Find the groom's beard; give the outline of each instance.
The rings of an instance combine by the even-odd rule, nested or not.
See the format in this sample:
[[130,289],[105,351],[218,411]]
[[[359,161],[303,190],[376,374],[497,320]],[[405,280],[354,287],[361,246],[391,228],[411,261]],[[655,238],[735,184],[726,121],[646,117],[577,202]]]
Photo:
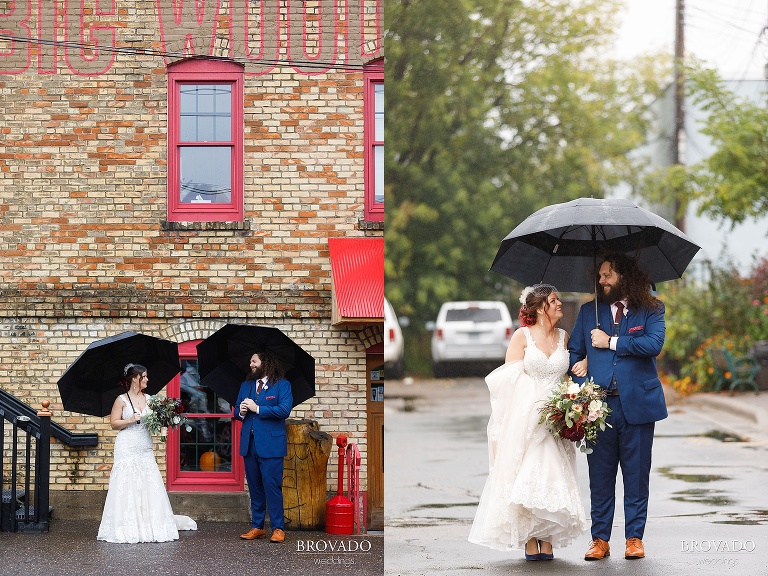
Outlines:
[[260,366],[251,371],[247,379],[250,380],[258,380],[260,379],[265,375],[263,366]]
[[599,290],[598,300],[602,302],[611,303],[622,300],[625,296],[625,291],[622,284],[624,283],[620,280],[615,286],[610,287],[610,288],[606,293],[603,286],[600,286],[600,292]]

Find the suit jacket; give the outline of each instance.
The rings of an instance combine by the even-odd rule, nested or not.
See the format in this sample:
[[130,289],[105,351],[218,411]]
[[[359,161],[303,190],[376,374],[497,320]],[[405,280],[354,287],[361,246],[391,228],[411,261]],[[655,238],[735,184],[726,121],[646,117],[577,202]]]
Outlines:
[[[656,366],[656,358],[661,351],[665,337],[664,305],[654,310],[647,309],[635,310],[629,308],[619,324],[616,350],[593,348],[591,344],[591,332],[596,326],[594,300],[581,307],[569,341],[570,365],[584,358],[588,357],[588,373],[599,386],[608,388],[612,380],[616,381],[625,417],[630,424],[643,424],[657,421],[668,417],[664,395]],[[598,308],[601,329],[612,337],[614,331],[610,303],[599,303]],[[586,378],[573,378],[580,383]]]
[[[292,394],[290,382],[284,378],[275,383],[268,383],[259,394],[255,394],[257,383],[252,380],[247,380],[241,384],[237,401],[233,408],[235,418],[243,422],[240,435],[240,456],[247,456],[249,442],[254,441],[256,453],[259,457],[266,458],[286,457],[287,453],[287,442],[285,421],[288,417],[292,408]],[[259,408],[259,414],[250,411],[242,418],[239,413],[239,407],[242,401],[248,397],[253,398]]]

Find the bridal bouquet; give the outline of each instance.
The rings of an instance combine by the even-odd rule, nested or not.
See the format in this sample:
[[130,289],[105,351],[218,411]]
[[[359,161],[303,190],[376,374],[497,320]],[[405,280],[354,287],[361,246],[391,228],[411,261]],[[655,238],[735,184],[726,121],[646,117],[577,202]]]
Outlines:
[[146,417],[144,422],[151,434],[156,435],[160,432],[163,443],[167,440],[166,429],[184,426],[188,433],[192,430],[188,419],[183,414],[183,404],[181,399],[153,396],[148,400],[148,405],[151,411]]
[[606,391],[597,386],[590,377],[582,386],[576,383],[569,377],[562,380],[539,411],[541,415],[539,423],[544,424],[552,435],[561,437],[575,443],[582,452],[589,454],[596,443],[598,430],[605,430],[605,426],[611,426],[606,421],[607,415],[612,411],[604,400],[606,395]]

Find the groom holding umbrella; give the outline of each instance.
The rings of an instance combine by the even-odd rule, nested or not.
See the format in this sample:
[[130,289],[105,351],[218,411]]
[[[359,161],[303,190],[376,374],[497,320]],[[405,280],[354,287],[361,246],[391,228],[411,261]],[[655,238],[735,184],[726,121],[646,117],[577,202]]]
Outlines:
[[655,422],[667,417],[665,400],[655,361],[663,346],[665,337],[664,305],[650,294],[651,283],[632,257],[624,254],[612,254],[604,257],[599,270],[598,315],[600,327],[596,326],[593,302],[583,304],[569,341],[570,362],[574,376],[581,378],[587,377],[587,369],[575,367],[575,363],[587,357],[589,374],[599,386],[607,389],[606,401],[612,411],[608,418],[609,427],[600,433],[592,453],[588,455],[593,539],[584,560],[600,560],[610,555],[610,538],[615,506],[615,487],[617,472],[620,464],[624,481],[625,536],[626,540],[625,559],[640,559],[645,555],[642,539],[646,523],[652,450]]
[[[566,291],[580,292],[595,291],[595,301],[582,305],[569,341],[570,365],[578,382],[589,376],[608,393],[607,401],[612,411],[607,419],[611,427],[599,433],[596,445],[588,456],[591,502],[592,542],[584,560],[600,560],[610,555],[609,542],[615,506],[615,481],[620,464],[624,481],[625,536],[626,540],[625,559],[637,559],[645,556],[642,539],[646,522],[654,424],[667,416],[663,391],[657,373],[655,359],[661,351],[665,336],[664,305],[651,295],[652,283],[679,278],[700,248],[666,220],[624,199],[582,198],[565,203],[545,207],[528,217],[503,239],[491,269],[523,283],[549,282]],[[588,370],[575,368],[574,363],[588,358]]]

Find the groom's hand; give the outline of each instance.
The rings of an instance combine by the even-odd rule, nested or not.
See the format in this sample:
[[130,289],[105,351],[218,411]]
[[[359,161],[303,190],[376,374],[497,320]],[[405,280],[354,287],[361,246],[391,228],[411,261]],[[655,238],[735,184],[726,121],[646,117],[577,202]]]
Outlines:
[[610,344],[610,337],[607,333],[597,328],[591,331],[591,343],[594,348],[600,348],[605,349],[609,348]]
[[253,399],[249,398],[245,398],[240,406],[241,414],[248,411],[257,412],[258,414],[258,407],[256,403]]

